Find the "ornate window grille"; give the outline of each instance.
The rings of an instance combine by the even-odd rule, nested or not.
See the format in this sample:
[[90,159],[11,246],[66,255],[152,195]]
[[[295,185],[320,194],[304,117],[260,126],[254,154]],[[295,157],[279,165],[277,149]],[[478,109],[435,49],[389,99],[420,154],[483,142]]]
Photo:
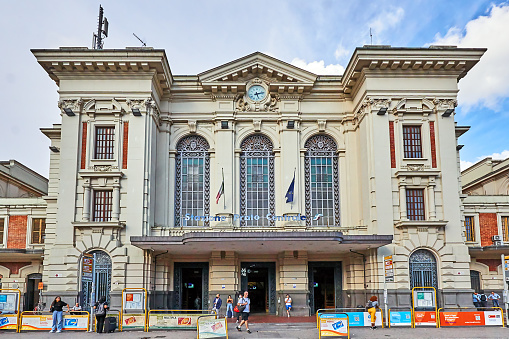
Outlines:
[[95,150],[95,159],[114,159],[114,147],[115,127],[96,127]]
[[409,259],[410,283],[410,289],[417,287],[433,287],[438,288],[437,279],[437,267],[436,260],[434,256],[430,251],[423,249],[419,249],[412,254]]
[[424,189],[406,189],[406,195],[407,215],[409,220],[425,220],[424,194]]
[[209,143],[202,137],[193,135],[185,137],[179,141],[177,145],[176,166],[175,212],[175,221],[176,227],[195,226],[200,226],[209,227],[209,221],[197,220],[184,220],[184,215],[189,214],[195,216],[208,216],[210,212],[210,172]]
[[465,228],[465,231],[466,241],[471,242],[475,241],[474,222],[474,217],[472,216],[467,216],[466,215],[464,224]]
[[95,254],[94,275],[95,274],[95,300],[92,300],[92,281],[88,280],[82,280],[82,293],[83,291],[82,307],[87,310],[98,300],[103,296],[106,297],[107,302],[110,302],[111,279],[112,273],[112,261],[110,256],[106,252],[99,250],[91,252],[91,254]]
[[404,158],[422,158],[422,149],[421,130],[421,126],[403,126],[403,132],[404,154]]
[[[305,144],[306,151],[305,158],[305,197],[306,219],[307,226],[340,226],[339,180],[338,162],[337,153],[337,145],[331,137],[324,135],[316,135],[307,140]],[[313,221],[315,215],[323,215],[320,217]]]
[[275,222],[264,217],[269,213],[275,214],[275,195],[274,172],[274,162],[273,145],[269,138],[263,135],[252,135],[243,140],[241,146],[240,167],[241,190],[240,209],[242,215],[253,216],[257,215],[260,216],[259,220],[241,220],[241,226],[274,226]]

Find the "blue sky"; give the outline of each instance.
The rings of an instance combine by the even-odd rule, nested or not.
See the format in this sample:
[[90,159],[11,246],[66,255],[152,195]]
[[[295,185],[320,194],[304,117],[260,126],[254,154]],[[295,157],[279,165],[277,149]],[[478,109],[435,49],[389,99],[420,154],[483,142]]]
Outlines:
[[[121,48],[141,45],[131,33],[135,33],[153,47],[165,49],[174,74],[196,74],[253,52],[260,51],[320,74],[341,74],[356,47],[370,43],[369,29],[372,28],[373,44],[386,44],[403,47],[425,47],[431,44],[446,44],[464,47],[487,47],[488,51],[471,73],[460,82],[459,104],[455,118],[458,124],[473,126],[459,141],[466,146],[461,150],[462,166],[467,166],[487,155],[502,158],[509,157],[509,134],[507,128],[509,121],[509,3],[500,1],[468,0],[446,1],[419,0],[407,1],[303,1],[299,0],[273,1],[118,1],[106,0],[101,2],[110,23],[110,35],[105,41],[105,48]],[[0,111],[0,160],[15,159],[44,175],[48,174],[49,158],[49,141],[39,131],[39,127],[47,127],[59,122],[57,87],[36,62],[29,50],[33,48],[57,48],[61,46],[90,46],[96,25],[99,2],[89,1],[28,1],[21,0],[2,3],[1,39],[3,50],[0,56],[0,85],[3,107]]]

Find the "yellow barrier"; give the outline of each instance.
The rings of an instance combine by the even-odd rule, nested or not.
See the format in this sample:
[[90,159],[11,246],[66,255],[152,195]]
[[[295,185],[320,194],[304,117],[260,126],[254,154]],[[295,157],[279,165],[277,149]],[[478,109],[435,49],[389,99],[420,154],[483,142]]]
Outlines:
[[4,315],[2,316],[7,316],[7,318],[15,318],[16,319],[16,323],[13,328],[11,324],[7,325],[6,323],[5,328],[5,329],[15,329],[17,333],[19,332],[20,322],[20,311],[21,291],[18,289],[14,289],[6,288],[4,289],[0,289],[0,294],[3,292],[12,293],[16,293],[17,295],[17,306],[14,310],[14,311],[16,313],[12,314],[16,316],[12,317],[12,315],[2,314]]
[[[214,319],[217,319],[217,313],[213,314],[199,316],[197,320],[197,339],[200,339],[200,318],[203,318],[210,317],[214,316]],[[227,339],[228,339],[228,335],[227,318],[223,318],[224,323],[225,337]],[[217,329],[215,329],[213,333],[217,335],[217,337],[221,337],[223,335],[222,334],[215,332],[219,330]]]
[[[334,314],[342,315],[346,316],[347,328],[347,338],[350,339],[350,335],[349,328],[350,330],[349,320],[349,316],[347,313],[341,312],[337,312],[339,313],[331,313]],[[322,327],[321,329],[322,322],[319,322],[319,328],[318,326],[319,335],[319,339],[323,338],[322,337]],[[340,335],[340,333],[336,332],[331,335],[333,336],[343,336],[344,338],[344,335]],[[326,314],[328,313],[319,313],[319,317],[321,318],[321,316]],[[332,330],[328,330],[326,331],[330,331]]]
[[[472,310],[478,310],[478,308],[470,307],[446,307],[444,308],[439,308],[437,312],[437,317],[438,325],[439,329],[441,327],[440,312],[442,310],[446,309],[450,309],[454,310],[456,309],[461,311],[462,310],[467,310],[465,309]],[[486,311],[489,309],[499,309],[501,313],[502,322],[502,326],[505,327],[504,320],[504,313],[502,308],[500,307],[478,307],[481,308],[486,309],[485,311]],[[476,311],[472,311],[470,312],[474,312]],[[480,312],[484,312],[484,311],[480,311]]]
[[[389,308],[388,311],[388,328],[392,327],[391,326],[391,322],[390,321],[391,317],[390,315],[391,309],[397,309],[402,308],[404,307],[397,307],[393,308]],[[403,308],[406,310],[409,309],[411,314],[411,322],[410,324],[411,328],[414,328],[413,323],[413,312],[412,308]]]
[[144,303],[143,314],[129,314],[134,320],[136,323],[136,317],[139,316],[143,315],[144,319],[144,323],[143,325],[144,331],[146,331],[147,321],[147,290],[144,288],[124,288],[122,291],[121,310],[120,312],[119,331],[123,331],[123,327],[124,305],[124,292],[129,291],[143,291],[144,293]]
[[[160,316],[173,318],[167,320],[175,320],[178,322],[174,325],[161,325],[157,327],[160,329],[177,329],[194,328],[193,321],[193,317],[198,317],[206,315],[214,316],[217,320],[217,311],[199,310],[187,310],[171,309],[166,310],[149,310],[147,317],[146,327],[145,331],[148,332],[150,328],[151,324],[151,315],[157,315],[156,312],[161,312]],[[198,314],[191,314],[199,312],[202,312]],[[177,318],[179,315],[182,319]],[[210,313],[213,312],[213,314]]]
[[[438,318],[437,303],[437,293],[435,288],[433,287],[414,287],[411,292],[412,304],[412,309],[414,317],[415,315],[415,310],[414,297],[414,293],[413,293],[415,289],[433,289],[435,298],[434,309],[435,307],[435,316]],[[413,324],[413,328],[415,328],[416,324],[415,323],[415,319],[412,319]],[[436,320],[436,328],[440,327],[439,326],[438,322],[440,321],[437,319]]]
[[[53,315],[52,312],[41,312],[45,314],[34,314],[34,311],[25,311],[21,313],[18,329],[18,333],[24,330],[52,330],[52,319]],[[69,331],[70,330],[82,330],[89,331],[90,313],[86,311],[71,311],[74,313],[82,313],[85,315],[73,315],[67,314],[63,315],[63,330]],[[82,327],[80,327],[80,321],[78,320],[82,318],[86,319],[86,325],[82,324],[81,323]],[[66,322],[68,323],[67,327],[65,319],[78,319],[74,322]],[[24,324],[22,319],[33,319],[33,321],[28,321]],[[49,321],[51,318],[51,324]]]
[[[120,311],[118,310],[108,310],[106,313],[106,317],[114,315],[117,319],[117,323],[119,327],[119,331],[121,331],[120,328],[120,324],[119,326],[120,320]],[[94,317],[93,322],[93,332],[96,332],[97,321],[97,317]],[[112,313],[108,314],[108,312],[115,312],[117,313]]]

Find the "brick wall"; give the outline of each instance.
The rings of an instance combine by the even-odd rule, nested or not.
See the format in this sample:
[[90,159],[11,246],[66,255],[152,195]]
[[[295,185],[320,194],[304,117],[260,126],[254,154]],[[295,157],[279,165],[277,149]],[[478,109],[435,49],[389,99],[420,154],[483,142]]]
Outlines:
[[394,123],[393,121],[389,121],[389,128],[390,146],[391,166],[391,168],[396,168],[395,146],[394,127]]
[[18,216],[14,215],[9,217],[8,234],[7,244],[7,248],[24,249],[26,248],[27,222],[27,216]]
[[435,139],[435,132],[434,123],[432,120],[430,123],[429,121],[430,133],[431,152],[432,164],[432,168],[436,168],[437,166],[436,148]]
[[18,274],[20,269],[23,267],[31,265],[31,263],[29,262],[0,262],[0,265],[5,267],[9,269],[11,274]]
[[129,123],[127,122],[124,123],[123,140],[123,148],[122,165],[122,169],[127,169],[127,165],[128,147],[128,135]]
[[481,246],[488,246],[493,245],[492,236],[498,235],[497,218],[496,213],[479,213],[479,223],[481,242]]
[[497,267],[502,264],[500,259],[476,259],[477,262],[482,263],[488,266],[489,266],[489,271],[497,271]]
[[82,138],[81,157],[81,169],[85,169],[86,165],[86,153],[87,133],[87,124],[88,123],[84,122],[82,124],[83,127],[82,132]]

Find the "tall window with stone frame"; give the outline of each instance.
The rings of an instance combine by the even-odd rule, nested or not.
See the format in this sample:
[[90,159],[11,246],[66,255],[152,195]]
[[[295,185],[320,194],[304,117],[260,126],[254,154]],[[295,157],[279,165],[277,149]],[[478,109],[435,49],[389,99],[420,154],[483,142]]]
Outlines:
[[4,234],[4,220],[5,220],[4,218],[0,218],[0,244],[3,244]]
[[465,233],[466,241],[469,242],[474,242],[475,240],[474,218],[473,216],[472,216],[465,216],[465,220],[464,224],[465,228]]
[[269,213],[275,215],[275,195],[274,172],[274,160],[273,145],[269,138],[261,134],[257,134],[248,137],[241,142],[240,169],[241,197],[240,198],[240,210],[242,215],[251,216],[260,216],[259,220],[241,220],[241,226],[261,227],[268,226],[273,226],[275,222],[264,217]]
[[112,215],[112,205],[113,201],[112,197],[113,193],[112,190],[94,190],[93,195],[92,218],[94,222],[106,222],[111,221]]
[[502,229],[503,237],[503,241],[505,242],[509,242],[509,216],[502,216],[501,219]]
[[316,135],[307,140],[304,146],[306,150],[305,157],[305,194],[306,222],[308,226],[340,226],[339,182],[337,150],[337,146],[335,142],[331,137],[324,135]]
[[97,126],[95,130],[95,136],[94,159],[107,160],[114,159],[114,151],[115,131],[115,127],[111,126]]
[[425,220],[424,189],[406,189],[406,198],[407,216],[409,220]]
[[423,158],[422,149],[421,130],[421,126],[409,125],[403,127],[403,138],[404,154],[404,158]]
[[[202,137],[193,135],[185,137],[179,141],[177,145],[176,166],[175,213],[175,223],[176,227],[194,226],[201,226],[208,227],[210,223],[199,216],[208,216],[210,212],[210,162],[209,151],[210,147],[207,141]],[[189,220],[185,220],[186,213],[194,217]]]
[[44,218],[36,218],[32,219],[31,241],[32,244],[43,244],[44,242],[45,234],[45,230],[46,226]]

